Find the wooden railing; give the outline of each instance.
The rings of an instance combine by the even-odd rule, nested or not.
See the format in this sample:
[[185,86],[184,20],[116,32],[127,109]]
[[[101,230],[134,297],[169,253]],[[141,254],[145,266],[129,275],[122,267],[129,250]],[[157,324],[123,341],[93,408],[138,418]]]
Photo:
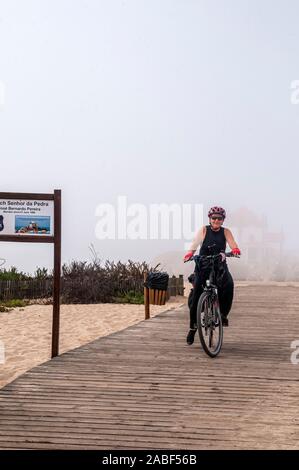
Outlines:
[[[144,286],[144,296],[145,316],[145,320],[150,319],[150,305],[165,305],[166,301],[170,299],[170,297],[179,296],[184,296],[184,278],[182,274],[177,277],[173,275],[173,276],[169,278],[167,291],[151,289]],[[147,277],[147,273],[144,273],[144,283]]]
[[183,275],[179,275],[178,277],[174,276],[170,277],[168,287],[166,299],[168,300],[170,296],[183,296],[184,294],[184,279]]
[[[75,303],[80,302],[80,297],[85,303],[87,300],[84,294],[87,289],[95,291],[94,295],[92,299],[92,303],[110,302],[110,297],[116,296],[116,293],[121,294],[131,291],[137,293],[142,293],[143,289],[143,280],[139,278],[135,279],[128,279],[118,280],[117,284],[111,286],[111,282],[86,282],[82,279],[67,280],[67,281],[62,280],[62,297],[67,297],[68,288],[71,284],[77,287],[78,298],[75,299]],[[53,294],[53,279],[29,279],[27,280],[0,280],[0,300],[5,301],[17,299],[28,299],[32,300],[44,298],[51,298]],[[171,297],[180,295],[184,296],[184,282],[183,275],[169,277],[168,289],[166,295],[166,302]],[[72,294],[66,299],[67,303],[71,303]],[[107,289],[107,295],[104,294]]]
[[7,301],[17,299],[32,299],[47,298],[53,295],[53,279],[44,279],[40,280],[36,279],[29,279],[27,280],[0,280],[0,300]]

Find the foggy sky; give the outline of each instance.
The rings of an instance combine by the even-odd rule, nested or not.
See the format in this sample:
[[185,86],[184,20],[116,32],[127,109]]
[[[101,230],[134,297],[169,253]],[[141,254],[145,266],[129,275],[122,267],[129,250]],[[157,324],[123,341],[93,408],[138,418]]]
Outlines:
[[[273,230],[284,228],[287,249],[298,250],[297,190],[299,133],[299,105],[291,104],[291,82],[299,79],[299,34],[298,25],[299,5],[297,1],[243,0],[158,0],[25,0],[0,0],[0,80],[5,88],[5,99],[0,111],[0,133],[1,191],[50,192],[57,188],[63,191],[63,260],[90,258],[89,245],[93,243],[101,258],[149,260],[160,252],[181,248],[177,241],[100,241],[95,238],[96,208],[100,203],[116,204],[118,195],[126,195],[129,204],[174,203],[204,204],[205,213],[211,205],[223,205],[229,212],[245,205],[260,215],[265,214]],[[0,256],[6,258],[8,265],[16,265],[21,269],[32,270],[38,265],[52,266],[52,247],[1,243]]]

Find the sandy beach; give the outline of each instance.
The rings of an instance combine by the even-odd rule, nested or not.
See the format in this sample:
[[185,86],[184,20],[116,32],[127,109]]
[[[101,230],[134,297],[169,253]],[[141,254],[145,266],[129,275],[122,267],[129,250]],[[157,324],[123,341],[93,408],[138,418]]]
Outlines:
[[[31,305],[24,308],[17,308],[8,312],[0,313],[0,339],[5,348],[5,363],[0,365],[0,389],[28,370],[50,359],[51,347],[52,305]],[[74,305],[61,305],[60,341],[60,354],[102,337],[123,329],[144,320],[144,306],[131,304],[91,304],[87,305],[78,304]],[[173,309],[186,302],[186,297],[172,297],[164,306],[150,305],[151,316],[155,316],[166,310]]]

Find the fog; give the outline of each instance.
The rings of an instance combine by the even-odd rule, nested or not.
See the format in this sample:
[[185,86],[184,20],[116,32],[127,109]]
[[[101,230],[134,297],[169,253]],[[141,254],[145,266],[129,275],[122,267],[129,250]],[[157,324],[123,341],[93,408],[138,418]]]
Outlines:
[[[91,259],[91,243],[102,259],[161,261],[166,269],[182,272],[186,268],[180,265],[186,242],[182,239],[97,238],[96,226],[99,221],[98,205],[111,204],[118,214],[118,197],[126,197],[128,206],[137,204],[147,212],[152,204],[202,205],[202,223],[208,223],[206,215],[210,205],[222,205],[229,214],[225,225],[233,229],[244,256],[238,276],[242,278],[272,278],[275,271],[288,270],[283,279],[297,277],[298,229],[297,205],[299,105],[299,36],[298,23],[299,5],[297,1],[254,1],[130,0],[126,1],[106,0],[0,0],[0,125],[1,191],[47,193],[61,188],[63,205],[63,236],[62,257],[64,262],[74,259]],[[14,265],[25,271],[32,271],[38,266],[52,267],[52,246],[1,242],[0,257],[6,258],[6,266]],[[127,216],[129,222],[137,212],[133,210]],[[261,229],[259,220],[266,221]],[[199,229],[194,221],[193,230]]]

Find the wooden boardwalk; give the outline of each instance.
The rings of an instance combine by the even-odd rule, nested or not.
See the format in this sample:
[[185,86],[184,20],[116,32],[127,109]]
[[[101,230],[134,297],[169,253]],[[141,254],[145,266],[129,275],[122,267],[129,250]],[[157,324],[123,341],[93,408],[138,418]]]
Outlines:
[[224,347],[218,359],[210,359],[201,351],[198,339],[192,347],[185,344],[188,321],[187,306],[167,312],[125,330],[97,340],[31,370],[0,391],[0,448],[43,449],[284,449],[299,449],[299,365],[291,365],[291,342],[299,338],[299,289],[294,287],[250,287],[237,287],[229,328],[225,330]]

